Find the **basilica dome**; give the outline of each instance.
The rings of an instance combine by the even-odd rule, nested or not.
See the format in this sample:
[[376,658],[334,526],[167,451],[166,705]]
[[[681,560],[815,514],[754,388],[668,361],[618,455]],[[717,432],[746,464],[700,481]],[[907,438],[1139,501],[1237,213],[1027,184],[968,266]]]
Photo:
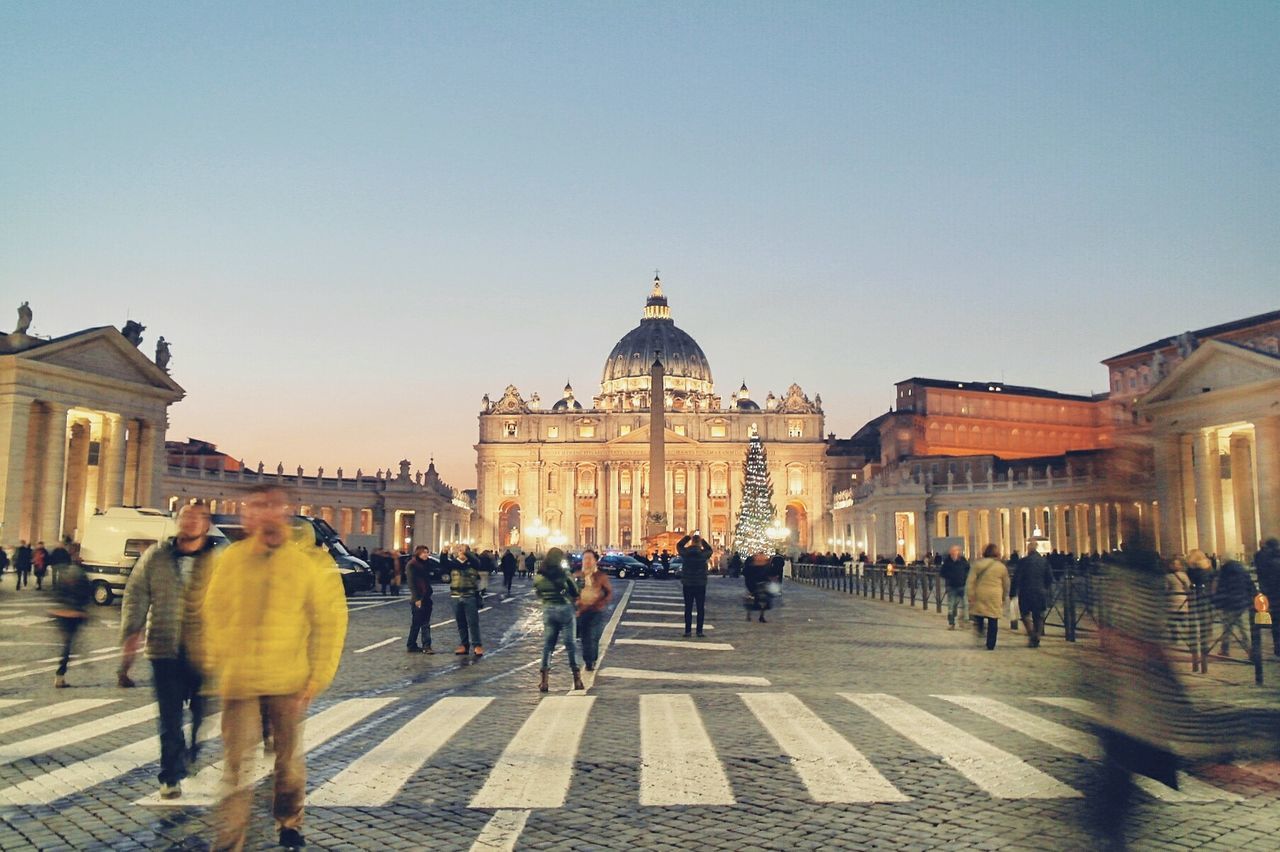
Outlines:
[[670,309],[659,279],[655,276],[652,291],[646,303],[643,320],[615,345],[605,364],[602,380],[602,394],[607,395],[632,391],[648,391],[650,387],[650,371],[656,355],[661,359],[665,369],[664,386],[666,390],[697,395],[711,394],[713,390],[712,374],[706,357],[698,343],[688,334],[676,326],[670,315]]

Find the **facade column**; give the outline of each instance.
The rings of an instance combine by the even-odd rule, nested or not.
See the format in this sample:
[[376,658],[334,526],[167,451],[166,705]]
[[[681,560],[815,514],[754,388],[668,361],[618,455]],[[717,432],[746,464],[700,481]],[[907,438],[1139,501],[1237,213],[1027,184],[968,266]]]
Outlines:
[[1255,420],[1254,463],[1257,486],[1257,507],[1259,522],[1258,537],[1264,540],[1273,537],[1280,537],[1280,416],[1270,416]]
[[1154,441],[1154,466],[1156,498],[1160,508],[1160,527],[1155,549],[1166,556],[1185,552],[1181,506],[1181,464],[1179,452],[1179,441],[1177,435],[1158,435]]
[[18,396],[6,399],[0,406],[0,452],[6,460],[5,470],[0,475],[0,543],[11,550],[20,539],[29,538],[30,534],[21,531],[24,509],[29,499],[25,489],[28,459],[36,458],[28,446],[30,431],[30,421],[34,398]]
[[709,518],[710,514],[710,468],[701,462],[696,463],[699,473],[698,481],[699,485],[696,496],[698,503],[698,527],[701,531],[703,536],[709,539],[711,534]]
[[124,419],[120,414],[106,413],[104,419],[105,445],[100,453],[101,475],[100,499],[99,504],[101,508],[120,506],[124,503],[124,474],[126,455],[126,432]]
[[86,497],[91,431],[91,424],[86,420],[81,419],[71,424],[67,451],[65,496],[63,517],[60,532],[62,537],[69,536],[76,538],[82,525],[82,517]]
[[59,541],[65,493],[66,454],[68,406],[45,402],[44,459],[40,489],[40,510],[33,539],[44,541],[51,547]]
[[647,499],[645,494],[643,465],[633,462],[631,466],[632,470],[631,533],[631,546],[632,550],[638,549],[640,542],[644,535],[644,528],[642,523],[643,513],[642,507]]
[[1230,455],[1232,488],[1235,513],[1235,522],[1233,531],[1237,537],[1245,560],[1251,558],[1260,545],[1255,518],[1256,504],[1254,497],[1253,478],[1252,447],[1249,437],[1244,434],[1234,434],[1230,440]]
[[[167,467],[164,440],[164,424],[153,419],[149,419],[141,422],[138,462],[138,505],[145,507],[162,508],[163,496],[161,490],[163,473]],[[166,415],[160,414],[161,419]]]
[[698,488],[699,472],[697,463],[690,462],[685,464],[685,493],[686,515],[685,527],[686,533],[691,534],[694,529],[698,529]]
[[1219,496],[1221,488],[1220,471],[1216,466],[1218,462],[1218,436],[1216,430],[1206,430],[1197,435],[1194,450],[1197,533],[1198,548],[1208,554],[1217,554],[1219,547],[1217,535]]
[[1001,541],[999,512],[997,508],[992,508],[987,511],[987,534],[988,542],[996,544],[1001,550],[1002,558],[1007,558],[1008,552]]

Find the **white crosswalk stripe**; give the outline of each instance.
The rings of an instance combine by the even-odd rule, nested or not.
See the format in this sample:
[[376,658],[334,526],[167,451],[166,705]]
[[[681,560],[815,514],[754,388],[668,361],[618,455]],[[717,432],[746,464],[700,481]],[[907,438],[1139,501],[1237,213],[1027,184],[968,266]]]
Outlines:
[[[303,730],[302,750],[305,754],[398,699],[392,697],[371,699],[347,699],[306,719]],[[166,800],[160,798],[158,792],[134,802],[139,805],[177,807],[206,806],[214,803],[225,762],[219,761],[183,782],[183,796],[179,799]],[[262,755],[242,767],[242,784],[255,784],[272,773],[273,757]]]
[[116,703],[117,699],[72,699],[49,706],[34,709],[0,719],[0,735],[45,721],[72,715],[109,704]]
[[640,699],[641,774],[639,800],[641,805],[656,806],[697,805],[732,805],[735,800],[727,777],[690,694],[642,695]]
[[841,693],[843,697],[867,711],[901,735],[924,749],[937,755],[976,785],[996,798],[1007,799],[1079,798],[1082,794],[1012,755],[896,697],[884,694],[863,694]]
[[626,638],[615,640],[615,645],[632,645],[694,649],[706,651],[734,651],[734,645],[727,643],[703,642],[693,642],[678,640]]
[[504,751],[482,788],[470,803],[471,808],[517,809],[562,807],[566,799],[578,748],[595,696],[555,696],[542,699]]
[[[626,627],[659,628],[677,629],[684,630],[684,622],[666,621],[622,621],[619,626]],[[706,624],[703,630],[710,630],[714,629],[714,625]]]
[[398,791],[423,764],[491,702],[493,698],[445,697],[417,716],[369,752],[362,756],[308,797],[308,804],[315,807],[334,806],[381,806],[390,802]]
[[815,801],[834,803],[882,802],[901,802],[909,799],[880,774],[862,754],[793,695],[782,693],[743,693],[740,697],[789,758],[797,773]]
[[[941,758],[945,765],[927,771],[957,774],[996,799],[1067,799],[1081,795],[1071,786],[1033,766],[1036,758],[1012,754],[1014,747],[992,733],[996,725],[1082,761],[1097,762],[1105,757],[1091,731],[1036,713],[1047,705],[1095,719],[1103,712],[1093,703],[1073,698],[1000,699],[975,695],[934,695],[931,706],[887,694],[836,693],[906,741]],[[380,723],[378,713],[402,697],[342,699],[307,719],[302,733],[304,754],[369,720],[343,748],[356,750],[309,793],[309,807],[383,807],[404,796],[407,784],[449,761],[452,744],[471,749],[463,737],[496,698],[447,696]],[[602,676],[666,682],[673,691],[638,695],[638,724],[610,727],[610,738],[634,743],[638,785],[630,795],[639,806],[732,806],[737,800],[734,788],[756,770],[754,764],[726,763],[721,734],[707,725],[709,708],[695,691],[702,684],[769,688],[767,679],[724,674],[604,668]],[[902,750],[883,747],[883,729],[870,730],[845,712],[838,723],[822,719],[811,700],[788,692],[738,691],[738,696],[757,726],[752,737],[756,757],[785,759],[813,803],[894,803],[935,796],[933,784],[912,788],[877,763]],[[517,838],[530,810],[563,808],[579,765],[578,751],[593,711],[612,719],[617,704],[595,707],[596,696],[544,696],[520,726],[485,728],[487,734],[509,739],[469,804],[462,792],[456,804],[495,812],[483,836],[500,846]],[[0,788],[0,807],[52,805],[147,767],[158,768],[159,742],[153,728],[130,731],[132,742],[80,760],[14,768],[16,783]],[[120,732],[155,718],[154,703],[80,722],[121,699],[70,699],[31,709],[28,699],[4,699],[9,707],[29,703],[19,712],[0,717],[0,733],[13,734],[31,724],[50,724],[35,736],[0,745],[0,766]],[[1161,805],[1240,801],[1243,797],[1182,773],[1177,791],[1140,776],[1133,781]],[[165,801],[151,793],[133,804],[148,807],[202,807],[214,802],[224,764],[218,762],[183,782],[183,797]],[[270,775],[272,758],[266,754],[245,765],[245,783],[256,783]],[[199,738],[204,742],[219,738],[219,716],[206,719]],[[862,737],[878,744],[870,758],[860,750]],[[76,721],[61,730],[51,730],[70,718]]]
[[76,725],[0,747],[0,765],[4,765],[73,744],[114,732],[120,729],[153,720],[157,713],[157,705],[153,703],[147,705]]

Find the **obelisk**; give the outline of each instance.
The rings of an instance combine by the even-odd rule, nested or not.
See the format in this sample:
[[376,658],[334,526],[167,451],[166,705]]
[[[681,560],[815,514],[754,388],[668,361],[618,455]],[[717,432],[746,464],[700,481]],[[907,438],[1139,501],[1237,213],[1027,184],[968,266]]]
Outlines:
[[667,532],[665,474],[665,394],[664,382],[665,370],[660,358],[660,352],[655,351],[655,360],[651,367],[649,482],[649,510],[646,527],[646,537],[649,538]]

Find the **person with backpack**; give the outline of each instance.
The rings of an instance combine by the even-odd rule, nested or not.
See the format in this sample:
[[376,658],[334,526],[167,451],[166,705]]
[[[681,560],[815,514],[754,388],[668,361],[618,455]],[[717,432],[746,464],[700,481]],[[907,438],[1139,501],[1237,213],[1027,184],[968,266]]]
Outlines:
[[1223,656],[1230,656],[1230,640],[1233,633],[1244,637],[1243,643],[1247,649],[1250,642],[1247,629],[1243,623],[1244,615],[1251,608],[1253,599],[1257,592],[1256,587],[1243,564],[1235,560],[1228,560],[1222,566],[1219,572],[1217,585],[1212,597],[1213,605],[1219,612],[1223,627],[1221,649]]
[[559,548],[552,547],[547,551],[534,582],[534,587],[543,609],[544,640],[542,649],[539,692],[549,691],[549,669],[550,659],[556,644],[562,636],[572,673],[574,690],[584,689],[578,664],[575,631],[575,615],[576,603],[580,594],[576,583],[565,569],[567,560]]

